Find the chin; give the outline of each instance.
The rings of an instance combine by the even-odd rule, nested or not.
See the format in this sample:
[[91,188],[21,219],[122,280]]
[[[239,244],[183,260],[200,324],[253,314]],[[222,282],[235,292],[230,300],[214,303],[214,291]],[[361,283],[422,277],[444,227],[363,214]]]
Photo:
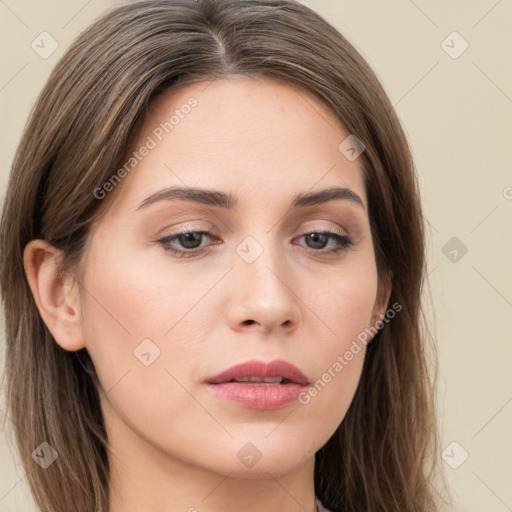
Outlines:
[[232,478],[249,479],[267,479],[271,476],[277,478],[292,472],[302,465],[309,459],[314,458],[315,450],[311,447],[311,451],[305,452],[306,443],[297,443],[287,446],[277,436],[273,444],[264,441],[251,443],[251,442],[236,443],[236,447],[233,451],[233,456],[223,460],[219,468],[219,458],[214,460],[215,470],[224,475],[231,473]]
[[[274,457],[264,462],[262,459],[252,467],[242,467],[242,464],[230,464],[231,467],[226,469],[230,474],[230,478],[236,478],[245,480],[258,479],[279,478],[296,470],[304,461],[299,459],[291,461],[287,459],[286,463],[283,463],[283,456]],[[221,472],[225,475],[227,473]]]

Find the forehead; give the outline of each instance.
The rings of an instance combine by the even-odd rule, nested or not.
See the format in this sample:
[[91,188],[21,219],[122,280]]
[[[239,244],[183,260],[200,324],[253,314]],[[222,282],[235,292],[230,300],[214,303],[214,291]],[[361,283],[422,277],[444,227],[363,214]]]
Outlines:
[[366,201],[362,174],[358,160],[349,161],[339,149],[340,144],[349,135],[335,115],[322,101],[305,89],[276,80],[237,77],[193,84],[162,93],[152,102],[137,138],[126,157],[128,172],[123,181],[117,204],[132,209],[148,195],[163,187],[175,185],[221,189],[242,198],[260,199],[264,203],[272,204],[310,189],[343,186],[353,188]]

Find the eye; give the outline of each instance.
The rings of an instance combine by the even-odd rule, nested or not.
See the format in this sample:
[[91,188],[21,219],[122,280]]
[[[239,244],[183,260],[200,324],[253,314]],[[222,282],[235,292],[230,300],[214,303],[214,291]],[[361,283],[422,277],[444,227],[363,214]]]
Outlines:
[[[185,231],[181,233],[171,235],[157,241],[163,246],[163,249],[172,253],[179,257],[187,257],[192,256],[203,251],[200,247],[201,243],[205,236],[212,239],[211,233],[207,231]],[[180,243],[181,249],[176,247],[171,244]]]
[[[163,247],[165,251],[169,252],[179,257],[191,257],[204,251],[204,245],[201,244],[205,237],[211,239],[215,237],[208,231],[184,231],[179,233],[173,234],[159,240],[158,241]],[[320,232],[311,232],[302,235],[296,239],[305,239],[310,250],[306,251],[313,254],[334,254],[345,250],[354,243],[351,240],[348,236],[337,233],[326,231]],[[324,249],[333,240],[334,246],[327,250]]]
[[[310,249],[314,249],[309,253],[317,254],[328,253],[326,254],[336,253],[343,251],[353,244],[352,240],[348,236],[337,233],[325,231],[320,232],[312,232],[301,235],[298,239],[304,239]],[[329,250],[324,250],[331,239],[334,243],[334,247]]]

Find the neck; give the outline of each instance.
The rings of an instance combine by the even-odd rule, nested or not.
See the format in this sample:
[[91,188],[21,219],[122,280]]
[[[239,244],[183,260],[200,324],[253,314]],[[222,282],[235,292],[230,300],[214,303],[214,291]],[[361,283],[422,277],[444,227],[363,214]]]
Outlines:
[[110,503],[109,512],[159,512],[163,510],[170,512],[251,512],[317,512],[314,488],[314,455],[292,470],[284,474],[274,474],[267,472],[254,473],[248,476],[239,474],[233,471],[222,474],[175,458],[147,442],[124,425],[125,431],[117,435],[124,428],[118,423],[109,436],[110,446]]

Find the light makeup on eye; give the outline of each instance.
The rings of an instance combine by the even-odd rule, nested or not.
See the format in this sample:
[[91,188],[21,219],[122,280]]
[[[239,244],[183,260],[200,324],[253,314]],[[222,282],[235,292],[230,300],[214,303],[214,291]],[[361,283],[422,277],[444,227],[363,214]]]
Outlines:
[[[222,241],[210,231],[190,228],[186,227],[181,229],[176,232],[162,238],[157,241],[165,251],[172,254],[177,257],[192,257],[209,251],[201,245],[205,237],[215,242],[210,245],[219,245]],[[331,258],[349,249],[355,243],[347,234],[322,228],[320,229],[309,229],[293,239],[293,243],[297,240],[303,240],[309,244],[313,244],[313,247],[309,246],[306,252],[315,256]],[[294,245],[304,246],[299,243],[294,243]],[[331,248],[326,250],[326,246]],[[179,244],[181,248],[175,245]]]

